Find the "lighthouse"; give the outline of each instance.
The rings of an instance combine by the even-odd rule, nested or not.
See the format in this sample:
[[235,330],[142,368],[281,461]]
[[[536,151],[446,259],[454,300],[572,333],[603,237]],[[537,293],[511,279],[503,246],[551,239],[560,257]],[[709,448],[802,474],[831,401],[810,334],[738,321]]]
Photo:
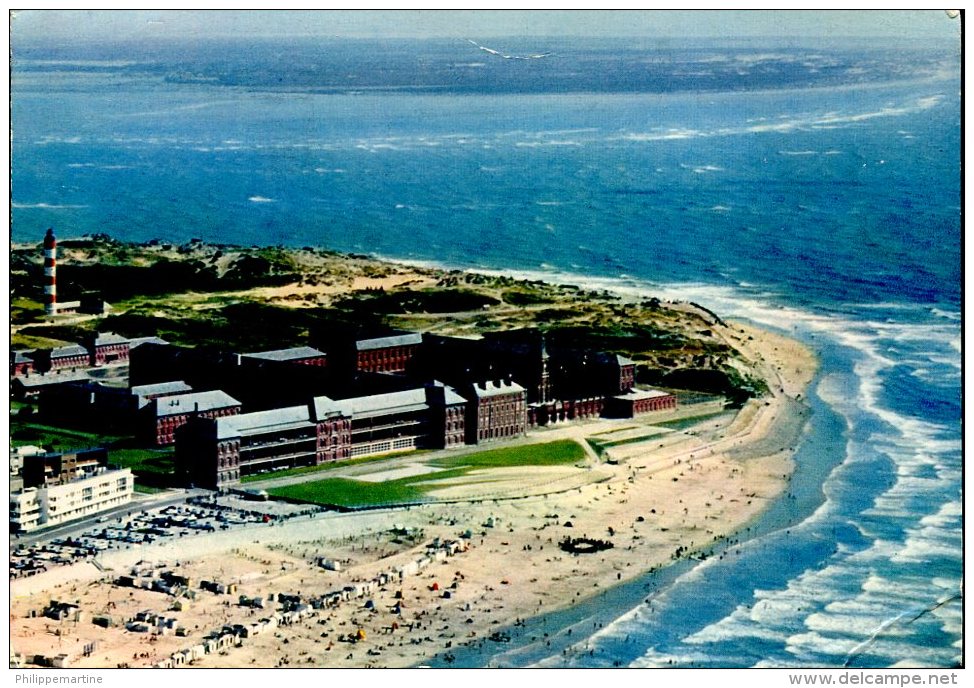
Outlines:
[[53,229],[49,227],[44,239],[44,306],[46,315],[55,315],[57,311],[56,288],[56,237],[54,236]]

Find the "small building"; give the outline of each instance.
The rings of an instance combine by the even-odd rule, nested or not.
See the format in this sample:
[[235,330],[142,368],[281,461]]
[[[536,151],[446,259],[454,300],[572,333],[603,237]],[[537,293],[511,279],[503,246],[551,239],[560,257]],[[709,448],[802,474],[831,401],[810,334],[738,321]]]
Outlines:
[[148,443],[158,446],[174,445],[176,430],[187,422],[192,415],[207,418],[217,418],[239,414],[241,407],[241,403],[220,390],[202,392],[159,397],[151,400],[140,412],[142,418],[140,423],[143,439]]
[[86,342],[90,357],[90,365],[98,366],[116,363],[123,363],[129,361],[130,343],[129,339],[111,332],[107,333],[97,333]]
[[83,314],[98,315],[102,316],[107,315],[112,311],[111,307],[99,294],[93,293],[87,293],[82,295],[77,311]]
[[671,393],[655,389],[644,390],[635,389],[625,394],[609,398],[609,412],[616,417],[631,418],[644,413],[659,411],[673,410],[677,408],[677,401],[675,396]]
[[244,354],[240,356],[241,365],[249,365],[271,363],[271,364],[280,363],[323,367],[327,366],[327,354],[311,347],[303,346],[284,349]]
[[40,374],[33,374],[27,377],[16,377],[12,379],[10,385],[12,395],[18,399],[32,399],[40,396],[42,392],[68,383],[79,382],[90,382],[91,379],[86,370],[74,370],[63,368]]
[[414,358],[422,343],[422,335],[417,333],[409,333],[398,335],[359,340],[354,343],[357,370],[368,372],[377,372],[400,373],[405,371]]
[[192,388],[183,381],[175,381],[153,385],[146,385],[130,388],[85,377],[83,380],[47,387],[40,394],[39,412],[41,416],[51,422],[84,426],[108,431],[113,430],[126,434],[138,432],[138,412],[155,399],[192,392]]
[[10,373],[11,377],[20,376],[29,376],[34,370],[34,360],[27,354],[32,354],[34,350],[18,350],[10,352]]
[[[89,367],[91,358],[88,349],[80,345],[74,344],[60,347],[36,350],[33,356],[36,370],[43,372],[66,369]],[[58,306],[58,313],[63,312],[62,306]]]
[[167,345],[169,344],[169,342],[158,337],[152,336],[146,337],[133,338],[129,340],[129,348],[130,352],[140,346],[144,344]]
[[193,391],[192,387],[183,380],[158,383],[134,386],[129,389],[129,394],[134,398],[134,404],[137,410],[146,406],[151,401],[162,397],[173,396],[188,393]]

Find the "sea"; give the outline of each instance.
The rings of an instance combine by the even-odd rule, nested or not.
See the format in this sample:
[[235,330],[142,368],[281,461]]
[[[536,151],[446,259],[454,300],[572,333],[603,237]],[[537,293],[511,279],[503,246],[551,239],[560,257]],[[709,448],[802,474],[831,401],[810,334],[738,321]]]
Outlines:
[[806,397],[812,411],[789,490],[757,520],[727,538],[706,561],[684,560],[558,613],[525,620],[494,640],[455,647],[432,660],[433,666],[592,667],[951,667],[963,664],[961,89],[958,37],[934,43],[837,39],[812,45],[798,39],[684,40],[627,39],[359,40],[281,38],[86,44],[21,40],[12,35],[11,108],[12,143],[11,238],[39,244],[48,226],[62,239],[101,232],[123,240],[319,247],[458,269],[480,270],[704,304],[724,317],[741,319],[796,337],[816,352],[821,365]]

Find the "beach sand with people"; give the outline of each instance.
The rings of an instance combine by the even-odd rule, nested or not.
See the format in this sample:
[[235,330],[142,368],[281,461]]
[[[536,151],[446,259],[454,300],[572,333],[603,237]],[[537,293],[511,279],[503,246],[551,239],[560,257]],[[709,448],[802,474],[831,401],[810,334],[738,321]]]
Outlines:
[[[792,339],[738,323],[715,324],[714,333],[734,345],[770,385],[771,394],[748,402],[738,413],[713,416],[694,426],[620,446],[612,461],[590,467],[599,478],[566,487],[553,480],[550,493],[507,499],[464,499],[463,492],[445,493],[451,501],[404,508],[350,513],[326,513],[102,554],[97,566],[86,562],[11,582],[11,644],[21,656],[67,654],[70,667],[156,666],[180,651],[204,644],[204,636],[225,626],[253,626],[279,608],[269,597],[289,594],[305,604],[348,587],[347,599],[264,626],[262,632],[199,654],[185,665],[200,667],[404,667],[420,665],[466,644],[505,641],[502,631],[532,617],[568,607],[683,557],[707,558],[718,540],[740,537],[756,517],[785,492],[794,466],[792,457],[809,412],[801,400],[817,366],[813,353]],[[145,573],[168,571],[188,579],[196,599],[177,599],[163,593],[111,584],[134,567]],[[171,621],[172,627],[163,633],[127,631],[124,622],[142,612]],[[39,615],[49,600],[76,602],[82,614],[58,622]],[[559,546],[566,537],[613,544],[611,548],[573,554]],[[228,586],[223,594],[199,589],[202,579]],[[240,605],[240,597],[263,599],[264,608]],[[111,617],[107,629],[92,623],[95,616]],[[578,426],[579,437],[593,432],[593,426]],[[440,544],[441,555],[426,549],[433,542]],[[339,562],[333,571],[322,566],[321,561]],[[733,556],[721,546],[713,556]],[[494,478],[516,481],[516,472]]]

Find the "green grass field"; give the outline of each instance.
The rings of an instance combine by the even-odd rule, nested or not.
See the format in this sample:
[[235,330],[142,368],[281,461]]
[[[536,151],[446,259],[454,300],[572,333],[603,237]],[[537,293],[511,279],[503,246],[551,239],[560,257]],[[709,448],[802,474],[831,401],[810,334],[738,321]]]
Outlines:
[[[546,466],[572,464],[585,459],[585,453],[582,447],[572,440],[560,440],[543,444],[515,446],[432,460],[428,465],[441,467],[446,470],[376,483],[339,478],[333,478],[300,484],[268,489],[269,495],[319,504],[356,508],[427,501],[429,494],[437,487],[425,484],[431,480],[440,481],[465,475],[477,469],[528,466]],[[477,482],[491,482],[486,478]]]
[[62,451],[74,449],[80,449],[107,445],[120,439],[116,436],[101,435],[72,429],[61,428],[35,423],[29,423],[14,421],[11,424],[11,442],[12,446],[35,445],[47,447],[54,451]]
[[586,456],[582,447],[575,441],[566,439],[545,443],[507,447],[433,460],[429,463],[436,466],[451,467],[465,466],[475,468],[530,466],[547,466],[569,464],[584,460]]
[[173,450],[158,450],[134,448],[116,449],[109,449],[109,462],[122,468],[130,468],[136,476],[149,474],[164,475],[171,475],[175,468]]
[[363,457],[328,463],[317,466],[305,466],[274,471],[260,474],[249,475],[241,477],[241,483],[247,483],[306,474],[328,471],[355,465],[377,461],[381,461],[406,455],[421,456],[430,450],[414,450],[396,452],[374,456]]
[[424,491],[409,484],[405,480],[401,480],[372,483],[339,478],[328,479],[266,490],[270,495],[325,505],[336,505],[352,508],[424,501],[425,496]]

